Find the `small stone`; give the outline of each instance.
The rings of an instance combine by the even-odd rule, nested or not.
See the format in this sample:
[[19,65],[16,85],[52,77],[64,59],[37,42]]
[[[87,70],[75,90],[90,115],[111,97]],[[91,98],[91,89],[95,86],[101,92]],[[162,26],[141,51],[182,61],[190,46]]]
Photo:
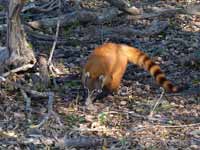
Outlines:
[[197,138],[200,138],[200,130],[194,130],[190,132],[190,136],[191,135]]
[[122,105],[126,105],[127,103],[127,101],[121,101],[120,104]]
[[192,145],[189,147],[193,150],[199,150],[199,146],[197,145]]

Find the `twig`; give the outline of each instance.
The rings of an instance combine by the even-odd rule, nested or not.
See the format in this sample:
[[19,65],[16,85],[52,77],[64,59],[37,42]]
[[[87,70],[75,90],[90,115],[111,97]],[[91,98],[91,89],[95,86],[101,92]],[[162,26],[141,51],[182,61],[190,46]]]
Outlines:
[[192,124],[177,125],[159,125],[155,124],[152,126],[156,128],[157,127],[170,128],[180,128],[191,127],[200,126],[200,123],[194,123]]
[[27,118],[28,123],[31,123],[31,100],[23,89],[20,89],[21,92],[25,100],[25,110]]
[[[27,96],[25,92],[26,92],[32,94],[34,96],[42,97],[46,97],[50,98],[48,100],[48,107],[47,105],[48,112],[45,116],[43,120],[37,125],[30,126],[33,128],[38,128],[42,126],[49,118],[52,115],[56,120],[60,126],[63,126],[61,122],[59,117],[58,116],[53,110],[54,94],[53,92],[40,92],[32,90],[30,90],[30,89],[19,84],[11,81],[8,79],[3,78],[5,77],[0,76],[0,78],[1,80],[6,82],[6,81],[10,84],[20,89],[21,90],[24,97],[27,103],[26,106],[27,106],[29,110],[30,108],[30,103],[29,101],[31,100],[28,100],[28,96]],[[24,92],[22,91],[26,91]]]
[[57,4],[57,0],[51,0],[47,3],[46,3],[40,7],[43,9],[47,8],[52,7],[52,4],[53,6],[56,2]]
[[155,128],[185,128],[196,127],[200,126],[200,123],[195,123],[193,124],[176,125],[162,125],[158,124],[148,125],[144,126],[136,127],[132,129],[131,130],[135,132],[141,132],[139,131]]
[[[61,18],[61,14],[60,13],[58,18],[56,30],[55,40],[52,47],[48,61],[48,65],[50,65],[52,63],[52,59],[55,48],[58,40],[59,29],[60,27]],[[59,0],[59,6],[61,10],[61,1]]]
[[156,102],[154,106],[149,115],[149,118],[152,118],[154,112],[156,108],[162,101],[161,101],[165,93],[165,91],[162,87],[161,90],[162,88],[162,92],[159,98]]
[[41,82],[46,86],[44,87],[48,87],[50,83],[50,79],[48,65],[47,61],[46,57],[47,58],[46,54],[40,53],[38,56],[37,60],[38,66],[39,71],[40,75]]
[[[52,137],[47,137],[42,135],[38,137],[18,137],[6,138],[7,140],[2,141],[1,139],[0,144],[1,145],[14,145],[21,144],[26,145],[30,144],[39,145],[45,144],[46,146],[50,145],[54,145],[57,149],[68,149],[68,147],[73,147],[77,148],[90,147],[95,148],[93,147],[101,146],[103,145],[104,139],[98,137],[82,136],[81,136],[77,138],[60,137],[57,139],[56,139]],[[107,139],[106,137],[107,142],[111,143],[114,140],[112,139]],[[1,134],[3,134],[5,137],[6,135],[5,133],[0,133]]]
[[41,97],[48,97],[48,92],[40,92],[33,90],[32,90],[28,87],[24,87],[21,85],[17,83],[13,82],[8,79],[4,78],[6,77],[0,76],[1,81],[7,82],[8,83],[18,88],[23,90],[28,93],[34,96]]
[[102,146],[103,144],[104,139],[103,139],[96,137],[90,137],[82,136],[78,138],[64,138],[64,142],[63,146],[66,147],[70,147],[81,148],[85,148],[83,147],[87,148],[91,147],[94,148],[98,146]]
[[190,124],[178,125],[155,125],[158,126],[166,128],[180,128],[191,127],[200,126],[200,123],[192,123],[194,124]]
[[141,10],[140,10],[134,6],[130,6],[130,5],[127,1],[121,0],[106,0],[107,2],[111,4],[111,5],[116,7],[120,10],[132,15],[137,15],[141,14]]
[[112,129],[108,128],[108,129],[100,127],[98,128],[99,127],[95,128],[89,128],[83,127],[85,128],[75,128],[71,129],[74,131],[85,132],[104,132],[108,133],[109,132],[118,131],[118,129]]
[[1,76],[4,77],[6,77],[13,73],[16,73],[21,71],[25,71],[33,67],[35,64],[28,64],[24,65],[20,67],[14,69],[2,74]]
[[53,105],[54,97],[54,93],[52,92],[48,92],[48,98],[49,96],[48,103],[48,112],[43,119],[38,125],[34,125],[30,127],[35,128],[39,128],[48,120],[51,115],[55,117],[56,121],[58,122],[60,126],[64,126],[63,125],[60,120],[60,119],[57,114],[53,111]]
[[146,120],[155,121],[162,122],[162,120],[157,118],[153,118],[153,117],[150,118],[147,116],[142,115],[138,114],[133,111],[109,111],[104,113],[114,114],[118,114],[121,113],[130,115],[134,117],[140,118]]
[[[50,3],[47,4],[50,5],[48,8],[42,8],[42,5],[41,7],[37,7],[34,3],[31,3],[23,8],[22,12],[30,11],[31,10],[35,11],[39,13],[49,12],[59,7],[57,6],[59,5],[55,5],[56,3],[56,1],[53,1]],[[51,6],[54,5],[56,6]]]
[[[49,70],[50,70],[54,77],[56,73],[57,74],[63,74],[55,67],[54,66],[52,62],[53,52],[54,54],[55,49],[58,39],[59,31],[61,20],[61,6],[62,8],[61,3],[62,5],[61,0],[59,0],[59,12],[60,10],[59,16],[57,22],[56,33],[54,42],[52,47],[48,61]],[[54,81],[54,85],[57,86],[55,79]]]
[[0,76],[0,81],[1,81],[5,82],[6,80],[4,77]]

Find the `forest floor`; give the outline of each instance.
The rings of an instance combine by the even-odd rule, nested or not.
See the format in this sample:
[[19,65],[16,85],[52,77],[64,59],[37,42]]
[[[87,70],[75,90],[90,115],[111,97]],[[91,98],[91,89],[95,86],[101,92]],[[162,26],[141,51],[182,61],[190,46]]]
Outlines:
[[[166,29],[157,35],[149,36],[145,35],[126,37],[118,35],[119,37],[110,39],[103,35],[103,28],[119,26],[126,28],[127,26],[138,30],[146,28],[156,18],[150,19],[126,20],[122,16],[109,23],[100,25],[89,24],[85,25],[77,24],[70,26],[60,28],[60,32],[59,37],[66,38],[69,42],[63,43],[59,43],[56,48],[53,58],[55,66],[61,70],[64,74],[55,78],[57,86],[52,86],[47,89],[39,83],[35,83],[31,80],[32,72],[24,72],[12,75],[10,78],[14,78],[22,80],[32,86],[36,91],[52,91],[56,94],[53,109],[58,115],[63,124],[62,128],[54,118],[50,118],[41,128],[37,129],[31,128],[27,122],[24,110],[24,99],[19,90],[8,84],[0,83],[0,149],[59,149],[55,143],[48,144],[53,139],[64,137],[67,139],[74,139],[76,144],[78,138],[90,143],[93,146],[78,148],[67,148],[69,149],[94,150],[92,149],[129,150],[127,149],[149,150],[160,149],[165,150],[179,149],[196,150],[200,148],[200,60],[200,18],[194,15],[184,15],[182,14],[171,17],[156,17],[157,20],[167,21],[169,24]],[[162,103],[158,105],[152,117],[148,117],[154,105],[161,95],[162,91],[151,76],[147,72],[132,64],[129,65],[122,81],[120,89],[121,95],[109,95],[105,98],[96,100],[94,103],[95,110],[89,110],[85,108],[82,92],[78,93],[81,86],[80,78],[82,66],[93,49],[102,43],[102,41],[107,41],[119,43],[125,43],[138,48],[147,53],[155,62],[159,64],[170,80],[177,85],[188,85],[188,89],[176,95],[167,93],[162,99]],[[31,125],[36,124],[43,118],[47,110],[47,99],[32,98],[32,121]],[[28,35],[37,55],[41,52],[49,54],[52,44],[53,43]],[[108,7],[107,4],[99,2],[93,3],[85,3],[85,7],[92,8],[97,10],[102,7]],[[152,3],[151,7],[167,5],[173,4],[169,0],[162,3]],[[102,28],[102,35],[93,35],[92,30]],[[135,5],[139,7],[144,6],[146,1],[135,1]],[[1,32],[1,40],[0,44],[5,44],[5,32]],[[100,36],[102,40],[95,41],[87,37]],[[173,5],[183,5],[186,3],[178,3],[174,2]],[[41,139],[37,142],[29,142],[35,139]],[[52,32],[53,37],[55,32]],[[73,43],[69,41],[72,39]]]

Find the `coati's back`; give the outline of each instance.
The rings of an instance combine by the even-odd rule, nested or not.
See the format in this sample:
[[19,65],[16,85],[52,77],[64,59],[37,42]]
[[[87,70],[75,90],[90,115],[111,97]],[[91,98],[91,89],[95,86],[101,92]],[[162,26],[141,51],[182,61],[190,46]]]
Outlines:
[[[89,90],[93,90],[97,88],[102,88],[104,87],[111,91],[117,91],[119,87],[122,78],[126,69],[128,61],[135,64],[138,65],[146,70],[155,78],[156,82],[166,90],[170,92],[177,92],[177,87],[173,86],[171,82],[167,80],[164,74],[161,70],[159,66],[152,61],[145,53],[136,48],[127,45],[121,44],[109,43],[105,43],[94,50],[89,57],[87,62],[84,68],[82,79],[84,86],[88,88]],[[85,75],[87,75],[87,79],[86,81]],[[101,80],[101,83],[98,81]],[[100,79],[98,78],[101,77]]]

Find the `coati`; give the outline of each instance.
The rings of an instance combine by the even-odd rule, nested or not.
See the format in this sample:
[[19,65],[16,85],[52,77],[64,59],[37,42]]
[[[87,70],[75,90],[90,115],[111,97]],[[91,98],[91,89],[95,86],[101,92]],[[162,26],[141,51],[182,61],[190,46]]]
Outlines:
[[91,104],[93,99],[96,95],[94,94],[101,93],[103,88],[111,92],[116,92],[118,89],[120,85],[121,80],[125,72],[128,62],[135,64],[143,68],[149,72],[155,79],[158,84],[163,87],[166,91],[171,92],[178,92],[178,88],[171,83],[165,76],[165,74],[161,71],[160,67],[151,60],[145,53],[138,49],[124,44],[108,43],[106,43],[96,48],[90,55],[84,67],[82,77],[82,83],[84,87],[88,90],[86,102],[86,106],[87,105]]

